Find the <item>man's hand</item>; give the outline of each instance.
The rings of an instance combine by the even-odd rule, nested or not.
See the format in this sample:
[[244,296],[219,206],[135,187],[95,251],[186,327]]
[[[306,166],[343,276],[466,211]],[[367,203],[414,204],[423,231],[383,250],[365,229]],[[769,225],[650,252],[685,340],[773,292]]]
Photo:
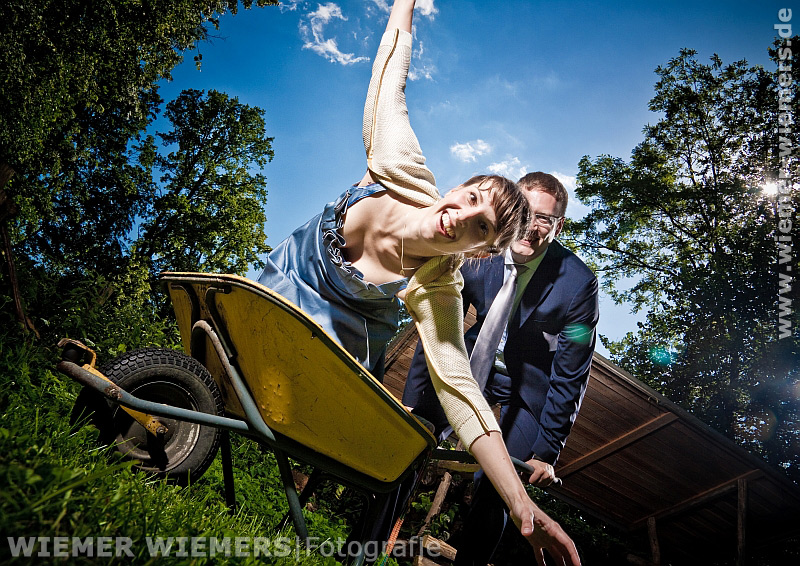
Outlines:
[[525,463],[534,468],[534,472],[530,476],[527,481],[530,484],[539,487],[548,487],[556,481],[555,471],[553,466],[540,460],[532,459]]

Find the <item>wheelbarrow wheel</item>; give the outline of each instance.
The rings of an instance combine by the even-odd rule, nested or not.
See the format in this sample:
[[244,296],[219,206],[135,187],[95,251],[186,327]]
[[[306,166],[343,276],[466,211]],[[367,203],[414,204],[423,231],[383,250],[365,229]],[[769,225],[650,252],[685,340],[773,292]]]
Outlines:
[[[181,485],[200,478],[213,460],[219,447],[221,434],[220,429],[165,417],[156,418],[169,429],[165,434],[153,435],[117,405],[112,404],[111,415],[100,428],[100,442],[111,443],[123,456],[139,461],[135,468]],[[127,392],[141,399],[219,416],[223,414],[224,406],[218,386],[205,368],[193,358],[177,351],[151,348],[130,351],[102,366],[100,371]]]

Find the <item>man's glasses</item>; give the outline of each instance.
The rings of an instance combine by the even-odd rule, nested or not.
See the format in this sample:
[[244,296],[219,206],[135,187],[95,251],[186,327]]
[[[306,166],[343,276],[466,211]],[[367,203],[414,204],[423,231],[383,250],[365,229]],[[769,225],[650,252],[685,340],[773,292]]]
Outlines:
[[556,222],[564,217],[561,216],[553,216],[545,214],[539,213],[533,213],[533,223],[543,226],[551,230],[556,223]]

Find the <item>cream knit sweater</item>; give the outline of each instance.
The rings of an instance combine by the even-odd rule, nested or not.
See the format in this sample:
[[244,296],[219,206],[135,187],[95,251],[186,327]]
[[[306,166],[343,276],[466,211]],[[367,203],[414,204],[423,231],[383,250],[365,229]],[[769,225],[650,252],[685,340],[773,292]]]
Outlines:
[[[406,305],[414,320],[425,350],[427,363],[437,395],[451,425],[466,447],[470,447],[478,437],[490,431],[500,431],[496,420],[471,373],[463,335],[463,306],[461,292],[463,281],[456,262],[447,256],[433,258],[418,269],[409,282],[405,296]],[[374,63],[364,112],[363,135],[369,169],[383,186],[422,206],[432,205],[441,198],[432,173],[425,165],[425,159],[409,121],[404,92],[411,56],[412,36],[407,32],[395,28],[384,33]]]

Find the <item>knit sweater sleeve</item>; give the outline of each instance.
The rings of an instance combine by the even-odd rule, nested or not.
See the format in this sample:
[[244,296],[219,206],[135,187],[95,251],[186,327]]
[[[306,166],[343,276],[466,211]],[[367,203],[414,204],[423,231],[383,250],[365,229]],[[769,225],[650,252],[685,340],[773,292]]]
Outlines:
[[499,426],[489,406],[472,375],[464,341],[462,299],[463,279],[459,270],[453,268],[449,257],[436,257],[424,264],[411,279],[405,295],[406,305],[413,318],[423,345],[429,370],[435,390],[450,424],[468,449],[477,438],[491,431],[500,431]]
[[[414,320],[425,349],[427,362],[437,395],[451,425],[468,448],[480,436],[490,431],[500,431],[496,419],[472,376],[463,336],[463,316],[461,291],[463,280],[459,271],[453,266],[451,257],[436,257],[421,266],[410,280],[404,296],[407,307]],[[433,174],[427,167],[419,144],[410,124],[405,98],[405,86],[411,58],[411,34],[394,28],[384,33],[376,56],[364,111],[363,138],[369,169],[377,180],[388,189],[422,206],[429,206],[440,199]]]
[[410,125],[405,96],[405,85],[410,64],[412,39],[410,33],[396,28],[384,32],[374,63],[363,116],[363,140],[367,156],[367,164],[374,177],[387,188],[416,203],[427,206],[440,199],[434,176],[427,166],[416,136]]

